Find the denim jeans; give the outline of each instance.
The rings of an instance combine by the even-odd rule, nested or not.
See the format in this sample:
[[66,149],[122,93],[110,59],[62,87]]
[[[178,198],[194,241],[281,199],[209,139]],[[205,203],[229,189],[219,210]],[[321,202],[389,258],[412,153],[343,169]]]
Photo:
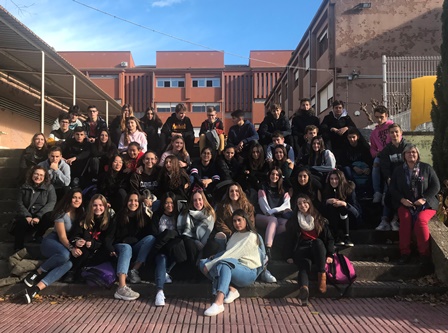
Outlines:
[[72,266],[72,262],[70,260],[70,251],[60,242],[57,233],[53,232],[43,239],[40,247],[42,255],[48,258],[41,266],[40,269],[44,272],[48,273],[41,281],[47,286],[48,286],[58,280],[68,272]]
[[125,274],[127,275],[132,257],[136,255],[136,262],[144,263],[153,246],[155,242],[155,237],[151,235],[148,235],[132,246],[128,244],[122,243],[115,244],[114,247],[118,255],[117,274]]
[[166,255],[164,254],[158,253],[155,259],[156,263],[155,272],[155,283],[157,290],[163,290],[164,285],[166,280],[166,273],[170,271],[174,266],[176,262],[170,262]]
[[[222,259],[216,263],[206,276],[213,281],[213,293],[222,292],[226,297],[229,292],[229,287],[231,283],[238,287],[245,287],[251,285],[256,279],[258,275],[257,269],[251,269],[243,265],[236,259]],[[199,268],[202,272],[209,259],[202,259],[199,264]]]

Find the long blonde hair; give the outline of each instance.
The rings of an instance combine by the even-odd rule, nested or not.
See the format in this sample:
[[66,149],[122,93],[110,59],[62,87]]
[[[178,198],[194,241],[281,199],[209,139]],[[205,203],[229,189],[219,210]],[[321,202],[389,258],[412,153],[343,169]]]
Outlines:
[[95,218],[93,210],[93,202],[96,200],[101,200],[105,210],[101,219],[100,227],[100,230],[105,230],[109,227],[110,221],[110,219],[108,211],[108,204],[106,198],[101,194],[95,194],[91,199],[88,205],[86,213],[85,219],[82,220],[80,224],[83,229],[88,230],[92,230],[95,225]]
[[[126,129],[126,123],[128,118],[134,116],[134,114],[132,106],[129,104],[124,104],[122,107],[122,111],[120,124],[120,128],[121,132],[125,131]],[[129,115],[130,116],[126,117],[124,115],[124,109],[128,108]]]
[[191,196],[190,201],[188,206],[190,210],[195,210],[195,208],[193,202],[193,196],[197,193],[199,193],[201,195],[203,202],[203,206],[204,204],[203,210],[207,216],[212,216],[213,220],[217,219],[216,218],[216,214],[215,211],[208,201],[203,190],[201,189],[200,189],[196,191],[193,191]]

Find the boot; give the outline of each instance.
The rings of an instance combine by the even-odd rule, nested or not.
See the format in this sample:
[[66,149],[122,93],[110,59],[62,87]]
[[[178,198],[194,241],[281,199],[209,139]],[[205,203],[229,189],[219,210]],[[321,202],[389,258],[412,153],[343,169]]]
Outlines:
[[321,294],[326,293],[327,289],[326,282],[326,273],[324,272],[322,273],[318,273],[318,289]]

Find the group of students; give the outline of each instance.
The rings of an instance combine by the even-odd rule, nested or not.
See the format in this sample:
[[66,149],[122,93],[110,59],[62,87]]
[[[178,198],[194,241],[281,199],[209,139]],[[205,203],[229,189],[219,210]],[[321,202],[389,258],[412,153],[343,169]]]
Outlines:
[[[350,227],[362,221],[357,195],[368,195],[370,186],[374,189],[373,201],[378,202],[386,195],[384,216],[378,230],[397,229],[391,222],[394,211],[399,215],[401,263],[409,261],[412,231],[416,234],[420,256],[429,260],[429,232],[427,224],[437,208],[438,179],[431,167],[419,160],[418,149],[404,141],[400,127],[387,120],[387,108],[379,107],[373,111],[379,123],[372,133],[370,147],[348,116],[341,101],[333,102],[333,111],[320,122],[312,115],[309,100],[304,99],[298,112],[292,119],[292,127],[279,105],[274,105],[257,130],[240,109],[231,113],[234,124],[229,130],[225,146],[223,124],[212,107],[207,110],[207,118],[201,126],[199,160],[192,162],[190,155],[194,133],[184,105],[180,103],[164,125],[151,107],[140,121],[133,117],[131,105],[125,105],[122,112],[107,129],[95,107],[89,107],[89,118],[79,127],[75,106],[68,115],[59,117],[60,129],[53,131],[54,145],[47,151],[47,141],[42,133],[37,133],[23,155],[21,165],[29,171],[20,189],[19,208],[15,229],[15,249],[23,248],[26,234],[32,233],[36,241],[41,241],[41,252],[47,259],[39,269],[26,277],[25,299],[30,302],[35,294],[63,276],[66,281],[79,281],[82,268],[108,261],[115,262],[119,284],[114,297],[132,301],[140,296],[127,285],[140,282],[139,268],[146,263],[155,264],[156,306],[165,305],[164,284],[171,281],[170,271],[177,264],[185,263],[197,267],[212,280],[216,299],[205,315],[215,315],[225,310],[223,303],[230,303],[240,296],[236,287],[244,287],[260,276],[267,282],[277,282],[266,267],[276,236],[283,233],[283,252],[286,260],[299,268],[300,300],[304,306],[308,303],[308,277],[312,263],[317,266],[320,293],[326,291],[325,264],[331,262],[335,246],[355,246],[350,238]],[[47,229],[54,225],[54,230],[41,240]],[[258,236],[256,229],[265,230],[263,239]],[[63,137],[54,131],[73,133]]]

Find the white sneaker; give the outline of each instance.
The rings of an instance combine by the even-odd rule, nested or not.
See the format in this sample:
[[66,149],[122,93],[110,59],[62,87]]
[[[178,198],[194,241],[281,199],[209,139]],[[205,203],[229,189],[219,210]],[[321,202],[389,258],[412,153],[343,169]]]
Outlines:
[[392,231],[399,231],[400,225],[399,220],[398,222],[398,217],[396,216],[395,215],[391,222],[391,227]]
[[204,315],[207,316],[215,316],[223,312],[224,312],[224,305],[218,305],[215,303],[213,303],[206,311],[205,309]]
[[373,197],[373,201],[371,202],[375,203],[379,203],[383,200],[382,199],[383,194],[380,192],[375,192]]
[[156,295],[155,300],[155,306],[159,307],[161,306],[165,306],[165,298],[163,290],[159,290]]
[[227,304],[233,303],[234,301],[235,300],[240,297],[239,291],[237,290],[233,291],[229,291],[228,295],[227,296],[224,300],[224,303]]
[[172,281],[172,277],[167,273],[166,272],[165,282],[166,284],[170,284],[174,281]]
[[115,298],[118,299],[129,301],[135,300],[135,299],[139,298],[140,294],[139,293],[134,291],[130,288],[128,286],[124,286],[124,287],[118,287],[114,295]]
[[379,225],[377,226],[375,230],[380,231],[389,231],[391,230],[391,226],[390,223],[383,219]]
[[277,281],[277,280],[266,268],[261,274],[261,279],[263,282],[270,283],[276,283]]

